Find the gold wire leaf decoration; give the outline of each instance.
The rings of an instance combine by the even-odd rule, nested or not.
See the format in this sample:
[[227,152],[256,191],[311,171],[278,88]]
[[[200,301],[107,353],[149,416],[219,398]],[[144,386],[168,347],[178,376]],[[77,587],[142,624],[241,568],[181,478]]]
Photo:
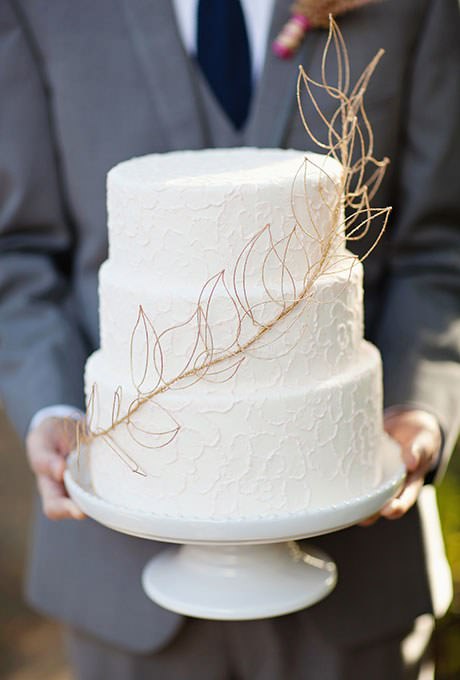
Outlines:
[[116,455],[131,471],[141,476],[146,477],[147,475],[145,471],[141,467],[132,457],[128,455],[124,448],[119,445],[115,438],[115,435],[110,432],[102,432],[96,431],[93,437],[99,436],[102,437],[104,442]]
[[[101,437],[131,470],[141,475],[146,474],[121,446],[116,436],[119,428],[137,445],[147,449],[161,448],[172,442],[180,431],[180,423],[158,399],[165,391],[185,389],[201,381],[222,382],[232,379],[245,361],[266,356],[266,348],[270,349],[269,358],[277,358],[272,347],[305,313],[316,283],[322,275],[338,271],[337,264],[343,259],[350,274],[354,256],[342,252],[345,239],[358,240],[366,236],[375,220],[379,220],[377,232],[362,260],[366,258],[379,241],[387,223],[390,208],[371,208],[370,201],[380,186],[388,161],[374,159],[372,129],[364,107],[364,95],[370,78],[383,54],[381,49],[365,69],[352,88],[350,84],[350,64],[342,35],[334,19],[329,16],[329,31],[322,59],[320,80],[314,80],[300,65],[297,83],[297,100],[300,116],[306,132],[322,152],[340,163],[343,170],[340,188],[321,164],[306,155],[293,180],[291,196],[294,224],[289,231],[277,239],[270,224],[256,225],[254,233],[243,246],[230,272],[222,269],[204,282],[190,314],[181,322],[159,332],[140,305],[129,348],[131,376],[137,395],[127,406],[123,404],[121,388],[116,389],[113,398],[111,423],[106,427],[94,427],[96,391],[94,386],[89,396],[85,430],[79,433],[86,443]],[[323,139],[314,133],[305,115],[302,100],[304,94],[323,125]],[[308,191],[308,172],[318,177],[319,205],[315,205]],[[321,108],[319,93],[333,103],[333,114],[328,117]],[[328,82],[327,65],[333,57],[335,63],[336,83]],[[332,227],[328,236],[324,237],[320,228],[325,214]],[[217,313],[225,306],[227,310],[224,324]],[[300,209],[295,207],[295,195],[301,195]],[[276,272],[277,287],[273,285],[274,276],[268,276],[267,271]],[[181,353],[169,351],[181,346]],[[177,354],[184,355],[178,366]]]
[[[133,385],[138,392],[144,393],[148,393],[155,389],[160,384],[163,373],[163,353],[159,339],[154,327],[141,305],[139,305],[138,314],[136,322],[131,335],[130,344],[130,368],[131,378]],[[153,384],[148,384],[147,380],[152,380]]]
[[122,387],[119,385],[115,391],[113,399],[112,408],[112,415],[111,419],[112,425],[119,419],[120,415],[122,395]]
[[[180,425],[176,419],[170,414],[168,410],[153,400],[149,400],[143,404],[143,409],[141,412],[137,407],[137,401],[131,403],[126,421],[127,428],[133,440],[143,447],[148,448],[161,448],[171,442],[176,436],[180,429]],[[144,423],[146,419],[150,426],[147,428]],[[143,416],[141,421],[140,415]]]
[[[201,306],[198,302],[192,315],[183,322],[174,325],[166,329],[159,334],[159,343],[175,348],[178,344],[184,347],[182,365],[175,367],[175,370],[169,370],[167,353],[164,349],[165,358],[164,370],[161,376],[162,387],[173,387],[178,381],[183,379],[182,387],[193,385],[194,379],[198,379],[205,368],[198,364],[198,359],[207,347],[207,342],[212,347],[212,336]],[[184,382],[190,377],[192,381]]]

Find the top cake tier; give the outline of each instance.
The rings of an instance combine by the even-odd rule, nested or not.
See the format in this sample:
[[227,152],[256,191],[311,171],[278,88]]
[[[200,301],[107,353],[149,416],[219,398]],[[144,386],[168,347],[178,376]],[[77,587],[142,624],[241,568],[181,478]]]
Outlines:
[[[190,151],[155,154],[129,160],[114,167],[108,175],[109,257],[119,269],[120,276],[131,271],[148,273],[149,285],[186,285],[188,289],[198,289],[212,276],[224,268],[231,268],[252,236],[269,224],[274,242],[287,237],[297,223],[303,242],[291,241],[288,265],[293,277],[299,279],[305,275],[305,252],[312,267],[323,258],[342,253],[344,246],[341,202],[342,182],[342,167],[334,158],[292,150],[238,148],[204,150],[199,154]],[[253,249],[246,268],[247,284],[260,285],[260,270],[263,257],[270,245],[269,234],[265,232]],[[269,279],[271,265],[274,277],[279,276],[279,262],[268,261],[265,274]]]

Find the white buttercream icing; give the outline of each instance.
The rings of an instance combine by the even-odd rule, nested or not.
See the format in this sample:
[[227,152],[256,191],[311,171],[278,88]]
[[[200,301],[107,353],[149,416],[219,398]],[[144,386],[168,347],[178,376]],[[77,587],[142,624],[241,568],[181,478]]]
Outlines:
[[[248,337],[258,329],[247,316],[242,331],[231,298],[234,268],[244,245],[268,223],[274,240],[285,238],[297,224],[301,229],[303,248],[292,248],[286,261],[292,276],[290,289],[277,259],[268,262],[261,279],[261,263],[270,240],[259,239],[245,270],[247,297],[256,310],[258,323],[266,323],[277,311],[282,293],[290,300],[300,289],[306,270],[324,261],[322,272],[298,306],[266,334],[263,344],[244,352],[244,360],[227,382],[215,382],[210,375],[182,389],[180,382],[137,410],[130,423],[117,425],[108,438],[99,437],[90,442],[90,465],[95,492],[111,502],[170,516],[222,518],[285,514],[339,502],[368,491],[381,480],[382,396],[380,354],[363,339],[362,265],[345,250],[341,204],[341,165],[329,158],[303,152],[247,148],[159,154],[133,159],[114,167],[108,175],[108,198],[110,257],[100,270],[101,349],[88,360],[85,378],[87,394],[96,386],[93,428],[110,428],[115,391],[117,414],[126,413],[139,394],[148,393],[158,381],[155,339],[173,325],[181,327],[161,335],[163,378],[172,379],[184,365],[197,334],[193,313],[204,283],[221,272],[208,308],[214,348],[228,347],[238,329]],[[160,448],[151,448],[167,441],[170,435],[156,435],[177,426],[177,436]],[[266,286],[277,302],[267,302]]]

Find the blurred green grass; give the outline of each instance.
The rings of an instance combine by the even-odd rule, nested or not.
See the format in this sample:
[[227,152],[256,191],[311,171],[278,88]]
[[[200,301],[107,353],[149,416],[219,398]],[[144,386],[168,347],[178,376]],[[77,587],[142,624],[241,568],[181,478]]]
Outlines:
[[454,584],[454,598],[448,614],[438,623],[434,642],[437,665],[436,680],[460,680],[460,674],[460,443],[451,459],[446,475],[437,490],[439,508],[448,559],[451,566]]

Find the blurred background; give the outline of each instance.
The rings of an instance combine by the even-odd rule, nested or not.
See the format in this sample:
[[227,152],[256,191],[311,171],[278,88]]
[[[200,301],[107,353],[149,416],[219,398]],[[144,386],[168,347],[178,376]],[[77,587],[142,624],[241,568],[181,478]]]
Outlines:
[[[0,638],[0,679],[5,680],[71,680],[71,675],[66,665],[64,652],[58,626],[31,611],[22,601],[22,583],[27,546],[33,494],[33,481],[23,450],[0,410]],[[445,618],[439,623],[435,638],[435,651],[437,662],[437,680],[460,680],[460,449],[452,458],[448,472],[438,490],[438,496],[448,556],[453,570],[455,586],[455,596],[451,609]]]

